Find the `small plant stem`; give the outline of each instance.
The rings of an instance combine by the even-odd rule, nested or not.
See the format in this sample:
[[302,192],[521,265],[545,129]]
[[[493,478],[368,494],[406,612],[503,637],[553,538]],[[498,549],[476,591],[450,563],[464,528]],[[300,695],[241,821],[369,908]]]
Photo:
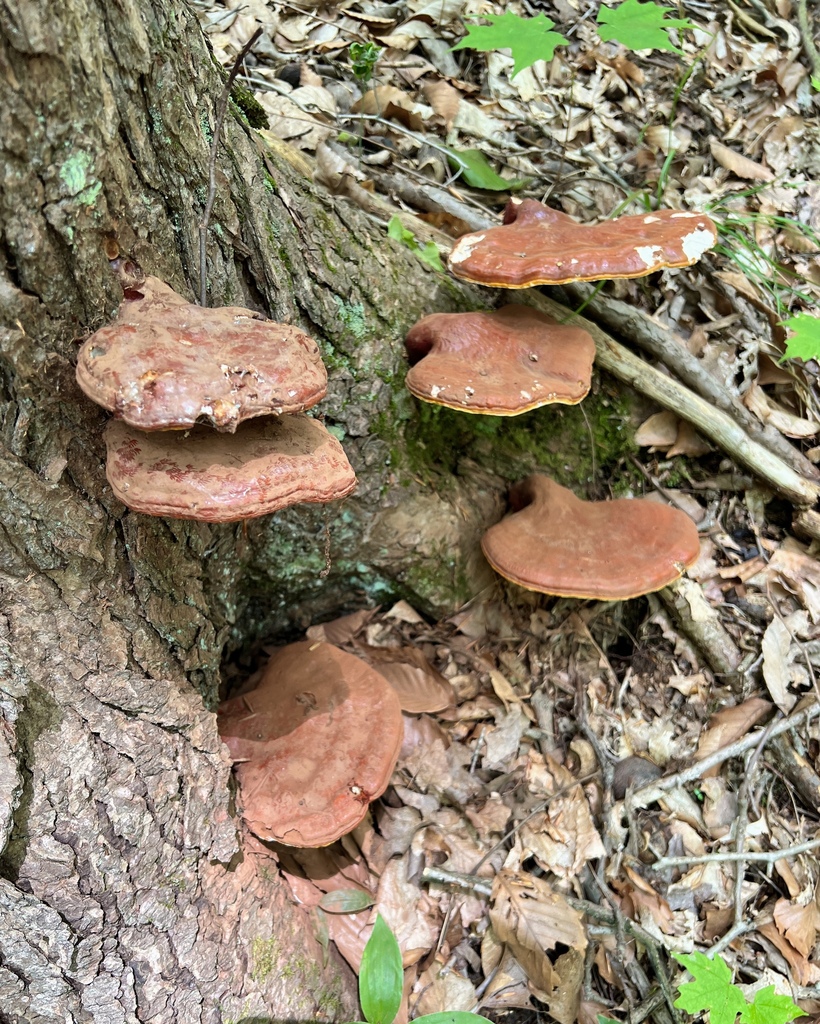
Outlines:
[[811,64],[811,76],[814,82],[820,81],[820,54],[814,41],[813,28],[810,21],[808,10],[807,0],[798,0],[797,7],[797,19],[803,47]]
[[207,306],[207,272],[206,265],[207,233],[216,193],[216,159],[223,123],[227,109],[232,85],[238,74],[243,61],[262,33],[261,26],[251,37],[238,55],[231,70],[218,100],[216,122],[213,129],[213,134],[208,166],[209,188],[206,204],[199,227],[200,292],[199,297],[201,306]]

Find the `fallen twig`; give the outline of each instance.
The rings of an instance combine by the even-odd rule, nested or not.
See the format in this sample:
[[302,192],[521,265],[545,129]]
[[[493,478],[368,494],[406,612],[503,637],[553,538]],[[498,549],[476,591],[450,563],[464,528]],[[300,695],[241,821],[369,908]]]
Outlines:
[[756,852],[742,851],[736,852],[730,851],[714,854],[707,854],[695,856],[677,856],[661,858],[650,866],[654,870],[661,870],[669,867],[684,866],[709,863],[750,862],[761,862],[770,864],[778,861],[795,857],[820,847],[820,839],[814,839],[782,850],[762,851]]
[[729,675],[736,671],[742,660],[742,655],[720,620],[717,610],[707,601],[699,584],[684,577],[657,593],[659,598],[673,613],[681,629],[704,655],[713,671],[721,675]]
[[[657,800],[664,792],[677,786],[700,779],[705,771],[756,746],[766,729],[759,729],[737,741],[724,747],[686,769],[660,779],[629,794],[627,798],[634,808],[645,806]],[[820,714],[820,704],[812,704],[779,721],[770,731],[769,738],[773,738],[811,720]]]
[[584,301],[597,322],[602,324],[653,356],[675,373],[679,380],[692,389],[704,399],[736,420],[749,436],[778,456],[800,475],[820,482],[820,471],[775,428],[762,423],[733,395],[706,371],[698,359],[689,352],[682,340],[675,332],[654,320],[639,309],[609,295],[596,295],[591,285],[578,283],[563,286],[563,291],[574,301]]

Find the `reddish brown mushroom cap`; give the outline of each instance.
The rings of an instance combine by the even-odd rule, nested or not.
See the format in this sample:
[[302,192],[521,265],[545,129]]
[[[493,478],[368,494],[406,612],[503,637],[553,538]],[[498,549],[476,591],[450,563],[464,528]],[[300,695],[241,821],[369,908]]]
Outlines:
[[155,516],[223,522],[260,516],[300,502],[329,502],[348,495],[356,485],[356,477],[339,442],[316,420],[300,413],[281,417],[270,417],[245,423],[233,434],[221,434],[201,426],[187,431],[141,432],[118,420],[112,420],[104,431],[107,448],[106,474],[116,496],[131,509]]
[[297,328],[268,321],[252,310],[239,307],[205,308],[190,303],[157,278],[149,277],[121,303],[116,320],[91,336],[80,348],[76,378],[83,391],[93,400],[139,430],[157,430],[189,427],[204,421],[221,430],[232,431],[244,420],[261,415],[297,412],[311,407],[326,394],[327,376],[316,342]]
[[690,266],[717,242],[717,231],[712,221],[704,214],[670,210],[661,210],[637,216],[627,216],[593,225],[580,224],[570,217],[533,200],[512,199],[506,208],[503,225],[463,236],[457,241],[449,257],[449,267],[457,277],[480,284],[505,288],[521,288],[543,284],[559,284],[577,281],[640,277],[663,268]]
[[403,723],[398,697],[383,677],[360,659],[325,643],[300,642],[281,649],[273,655],[256,690],[223,703],[218,712],[218,729],[235,762],[244,820],[258,837],[304,847],[325,846],[353,829],[364,818],[369,802],[379,796],[388,785],[403,739]]
[[485,533],[481,545],[488,562],[502,576],[527,589],[560,596],[620,601],[658,590],[676,580],[699,556],[699,540],[696,526],[686,514],[674,508],[643,499],[622,499],[600,502],[586,502],[544,475],[531,475],[510,490],[511,513]]
[[580,328],[561,325],[548,316],[526,306],[508,305],[496,311],[455,314],[435,314],[425,317],[408,332],[406,344],[411,367],[406,379],[409,390],[419,399],[472,413],[513,416],[550,403],[577,404],[589,391],[595,348],[592,336]]

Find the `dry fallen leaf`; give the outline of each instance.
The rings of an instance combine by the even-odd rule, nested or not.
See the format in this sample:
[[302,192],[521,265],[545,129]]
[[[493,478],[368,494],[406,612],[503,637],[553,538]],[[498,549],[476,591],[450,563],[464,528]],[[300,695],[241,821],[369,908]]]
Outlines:
[[808,957],[814,948],[820,923],[820,909],[815,899],[810,900],[806,905],[802,906],[793,901],[780,898],[775,904],[774,919],[778,929],[803,957]]
[[[753,697],[739,705],[726,708],[712,716],[709,726],[701,736],[696,756],[696,760],[701,760],[718,750],[743,737],[751,728],[771,711],[772,703],[757,697]],[[711,770],[708,774],[714,774]]]
[[[552,889],[546,881],[526,873],[514,873],[502,868],[494,880],[490,919],[495,933],[502,942],[506,942],[524,969],[535,994],[551,1006],[551,1011],[562,1024],[573,1024],[577,1015],[581,980],[573,966],[573,961],[578,960],[582,963],[587,941],[580,914],[569,906],[564,898]],[[548,954],[559,942],[570,950],[552,961]],[[561,1008],[552,1006],[553,996],[558,986],[565,986]]]
[[642,447],[651,446],[665,448],[675,443],[678,433],[678,427],[679,419],[676,413],[667,410],[653,414],[640,425],[635,434],[635,443]]
[[798,696],[789,690],[792,677],[790,669],[790,651],[792,638],[788,626],[776,615],[766,628],[761,645],[763,656],[763,676],[772,699],[785,715],[794,707]]
[[710,149],[713,157],[720,165],[729,170],[739,177],[747,180],[770,181],[774,179],[775,175],[770,169],[729,148],[716,140],[710,140]]
[[338,646],[350,642],[372,618],[375,613],[375,609],[364,609],[324,623],[310,626],[306,631],[306,639],[313,641],[324,641]]

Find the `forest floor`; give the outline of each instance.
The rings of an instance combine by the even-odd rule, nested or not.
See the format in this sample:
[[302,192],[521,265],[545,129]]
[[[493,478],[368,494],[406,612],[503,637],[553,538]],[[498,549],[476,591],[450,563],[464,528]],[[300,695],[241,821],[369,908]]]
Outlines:
[[[820,566],[812,522],[801,532],[784,493],[699,434],[673,410],[652,405],[634,425],[641,485],[687,512],[699,526],[702,556],[687,575],[695,586],[616,604],[487,593],[444,623],[431,624],[406,602],[310,628],[309,637],[337,643],[389,672],[407,712],[405,742],[390,788],[356,832],[324,850],[278,849],[295,897],[356,970],[377,908],[397,935],[406,963],[403,1019],[440,1010],[545,1012],[558,1021],[676,1019],[671,1003],[684,974],[669,954],[706,950],[725,959],[747,999],[770,984],[820,1019],[820,821]],[[638,314],[639,333],[660,335],[688,356],[688,387],[714,404],[707,384],[794,450],[797,470],[810,480],[820,456],[820,403],[810,337],[795,335],[806,359],[783,359],[789,333],[782,323],[812,309],[820,290],[820,134],[813,54],[801,30],[797,0],[682,1],[671,14],[694,23],[671,36],[680,50],[626,48],[599,38],[596,4],[583,0],[497,4],[467,0],[317,3],[203,0],[196,5],[218,59],[228,68],[257,28],[263,29],[241,76],[271,120],[262,136],[332,191],[362,206],[386,227],[394,210],[393,236],[432,262],[463,232],[494,222],[511,194],[539,199],[585,222],[662,207],[709,212],[719,228],[719,245],[692,268],[606,284],[585,313],[619,299]],[[482,15],[547,15],[569,42],[515,76],[509,50],[450,49]],[[354,897],[326,895],[356,889],[373,905],[355,914],[340,913]],[[674,377],[657,347],[649,362]]]

